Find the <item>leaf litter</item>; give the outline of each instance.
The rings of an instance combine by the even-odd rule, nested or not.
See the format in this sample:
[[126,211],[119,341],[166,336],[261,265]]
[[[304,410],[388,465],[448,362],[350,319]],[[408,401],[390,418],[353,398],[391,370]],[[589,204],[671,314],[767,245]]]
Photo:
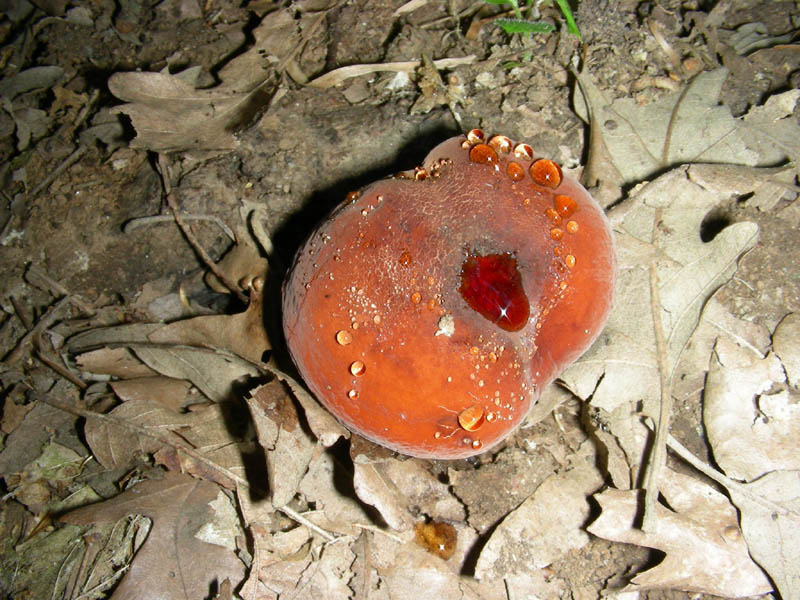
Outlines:
[[[95,405],[58,389],[39,399],[86,418],[84,433],[90,456],[109,472],[129,475],[119,494],[76,496],[84,506],[60,516],[62,524],[127,523],[135,553],[129,566],[109,576],[115,598],[196,598],[231,584],[241,597],[400,598],[426,596],[441,598],[563,597],[580,589],[567,576],[551,576],[550,566],[599,537],[663,551],[663,561],[639,570],[620,593],[660,588],[733,597],[777,591],[783,598],[797,598],[799,523],[797,316],[789,314],[773,334],[730,313],[717,297],[735,276],[740,258],[759,242],[755,222],[729,223],[708,240],[700,235],[709,218],[738,197],[755,197],[770,185],[773,200],[759,200],[758,207],[769,211],[795,182],[793,169],[753,168],[797,159],[796,92],[774,94],[739,118],[717,102],[727,72],[720,68],[701,74],[675,93],[638,107],[629,97],[609,102],[584,72],[575,106],[607,151],[625,186],[610,213],[620,256],[620,284],[615,310],[599,342],[561,377],[561,386],[582,400],[585,432],[566,453],[551,446],[553,473],[540,478],[494,522],[479,526],[474,504],[463,488],[489,482],[491,462],[473,469],[468,485],[463,464],[446,477],[425,461],[401,458],[346,432],[274,358],[281,344],[269,338],[264,322],[274,316],[263,294],[266,262],[240,222],[237,251],[219,265],[249,294],[248,307],[240,313],[196,316],[171,323],[138,323],[85,331],[65,341],[66,366],[97,387],[111,383]],[[281,11],[253,31],[254,45],[220,72],[218,86],[202,90],[169,73],[117,73],[109,84],[138,132],[133,145],[158,152],[217,153],[238,148],[237,131],[253,122],[275,91],[270,46],[289,23]],[[668,434],[664,443],[674,454],[658,468],[649,525],[642,526],[645,474],[654,469],[653,428],[664,424],[663,394],[689,394],[691,385],[704,386],[703,421],[715,467],[699,461]],[[33,464],[0,452],[5,482],[15,499],[36,515],[47,516],[56,487],[68,488],[87,456],[50,441]],[[683,470],[676,456],[692,464],[726,490]],[[512,444],[502,452],[504,459],[530,455],[530,449]],[[566,393],[549,395],[558,420]],[[130,527],[132,515],[145,515],[151,527]],[[32,409],[11,430],[41,417]],[[451,527],[453,537],[436,537],[439,524]]]

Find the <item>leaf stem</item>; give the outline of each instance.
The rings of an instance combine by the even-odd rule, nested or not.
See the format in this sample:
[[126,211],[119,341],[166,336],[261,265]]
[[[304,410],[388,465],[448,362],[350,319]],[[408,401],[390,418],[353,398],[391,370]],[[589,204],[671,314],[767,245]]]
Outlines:
[[[665,338],[663,328],[657,264],[656,260],[652,260],[649,265],[650,299],[653,322],[660,387],[660,408],[655,438],[648,461],[645,483],[645,498],[642,530],[646,532],[654,531],[657,517],[656,508],[658,502],[658,488],[660,472],[666,461],[666,443],[673,404],[671,389],[671,380],[668,363]],[[661,210],[657,209],[654,216],[654,225],[653,244],[657,245],[657,233],[661,218]]]

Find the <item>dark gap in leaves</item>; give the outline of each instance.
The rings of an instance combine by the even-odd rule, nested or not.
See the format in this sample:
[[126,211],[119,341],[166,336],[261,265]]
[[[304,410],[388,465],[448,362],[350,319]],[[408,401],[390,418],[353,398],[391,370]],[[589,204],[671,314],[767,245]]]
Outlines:
[[481,535],[476,539],[472,547],[466,552],[460,573],[460,575],[474,577],[478,561],[485,546],[489,541],[497,528],[505,517],[505,515],[493,524]]
[[721,209],[715,209],[708,213],[703,220],[700,226],[700,238],[705,243],[711,242],[719,233],[733,222],[729,215]]

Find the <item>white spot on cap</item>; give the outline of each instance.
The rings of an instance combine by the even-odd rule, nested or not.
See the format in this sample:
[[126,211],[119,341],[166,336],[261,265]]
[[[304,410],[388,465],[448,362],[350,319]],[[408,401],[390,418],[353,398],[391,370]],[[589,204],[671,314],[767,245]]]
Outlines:
[[443,335],[447,337],[451,337],[455,331],[454,317],[450,314],[446,314],[440,318],[437,324],[438,328],[434,335],[436,336]]

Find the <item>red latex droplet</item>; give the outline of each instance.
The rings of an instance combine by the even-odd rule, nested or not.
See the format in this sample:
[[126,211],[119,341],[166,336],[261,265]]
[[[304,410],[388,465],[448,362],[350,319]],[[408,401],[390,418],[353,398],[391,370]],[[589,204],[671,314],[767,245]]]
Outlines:
[[460,294],[471,308],[506,331],[517,331],[523,328],[527,322],[530,314],[530,305],[522,285],[522,279],[517,267],[517,261],[511,254],[469,255],[462,265]]
[[469,157],[472,162],[483,164],[488,164],[492,165],[498,163],[498,157],[497,153],[493,148],[486,144],[478,144],[471,149],[469,153]]
[[555,189],[560,186],[563,177],[561,167],[553,161],[548,159],[539,159],[531,165],[529,172],[534,182],[540,185]]

